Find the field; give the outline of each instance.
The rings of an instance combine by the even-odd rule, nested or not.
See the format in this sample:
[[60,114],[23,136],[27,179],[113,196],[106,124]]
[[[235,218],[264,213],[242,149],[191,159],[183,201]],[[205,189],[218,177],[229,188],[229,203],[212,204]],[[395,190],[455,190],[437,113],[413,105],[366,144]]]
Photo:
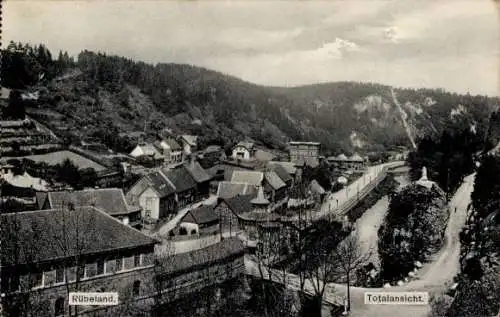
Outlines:
[[45,154],[37,155],[25,156],[25,158],[30,159],[36,162],[45,162],[50,165],[61,164],[64,160],[69,159],[77,166],[81,169],[89,168],[93,168],[96,172],[101,171],[107,168],[97,163],[71,151],[64,150]]

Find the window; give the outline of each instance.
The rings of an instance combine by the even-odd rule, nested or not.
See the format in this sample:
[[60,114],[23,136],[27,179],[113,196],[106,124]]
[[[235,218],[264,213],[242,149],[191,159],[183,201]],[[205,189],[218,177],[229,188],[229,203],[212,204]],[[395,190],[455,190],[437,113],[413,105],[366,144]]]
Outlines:
[[141,264],[141,255],[134,255],[134,267],[139,267]]
[[80,264],[77,269],[77,275],[79,280],[84,279],[86,275],[85,273],[86,269],[85,271],[85,266],[84,264]]
[[140,292],[140,286],[141,282],[139,281],[134,281],[133,286],[133,294],[134,296],[138,296]]
[[97,264],[96,275],[103,275],[105,271],[105,261],[101,259],[97,261]]
[[10,276],[8,280],[9,284],[8,287],[9,291],[15,292],[13,291],[19,291],[20,285],[20,279],[18,274],[14,274]]
[[30,275],[30,284],[31,288],[34,288],[43,286],[43,272],[37,272]]
[[63,283],[65,280],[65,272],[64,268],[57,268],[56,271],[55,283]]
[[55,307],[54,312],[55,310],[55,316],[64,316],[64,308],[65,300],[63,297],[59,297],[55,302]]
[[123,269],[123,258],[117,258],[116,261],[116,269],[117,273],[118,271],[122,271]]

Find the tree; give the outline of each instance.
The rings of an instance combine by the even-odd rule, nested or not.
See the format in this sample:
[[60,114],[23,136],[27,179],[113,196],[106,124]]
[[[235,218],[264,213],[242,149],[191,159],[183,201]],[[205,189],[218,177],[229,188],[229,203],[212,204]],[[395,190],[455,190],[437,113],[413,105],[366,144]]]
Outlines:
[[[39,250],[34,247],[41,236],[41,231],[46,229],[35,224],[29,229],[22,225],[15,213],[13,216],[4,216],[0,217],[0,225],[2,229],[2,288],[6,287],[7,291],[3,288],[2,292],[8,293],[2,301],[5,316],[34,317],[38,316],[47,317],[51,316],[50,311],[50,305],[46,299],[38,292],[32,290],[35,281],[38,277],[36,273],[39,256]],[[26,267],[28,267],[28,274],[21,273],[26,271]]]
[[337,246],[335,253],[335,265],[338,269],[342,277],[345,278],[347,289],[347,311],[350,311],[350,286],[355,273],[363,267],[370,260],[371,252],[366,253],[362,249],[359,243],[357,235],[353,232]]

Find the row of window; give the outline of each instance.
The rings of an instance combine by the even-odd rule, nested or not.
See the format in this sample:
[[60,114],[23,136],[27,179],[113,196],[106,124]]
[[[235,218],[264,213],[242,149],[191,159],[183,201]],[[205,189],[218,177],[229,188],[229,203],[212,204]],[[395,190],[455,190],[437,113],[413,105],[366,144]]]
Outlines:
[[[65,283],[67,278],[69,283],[77,280],[75,279],[83,280],[87,278],[120,272],[125,270],[124,262],[124,258],[118,258],[114,260],[115,262],[115,269],[113,270],[108,267],[105,260],[101,259],[96,262],[96,270],[90,270],[89,266],[83,264],[78,268],[75,267],[69,268],[60,267],[55,270],[55,279],[53,283],[48,282],[48,272],[38,272],[30,273],[28,280],[28,288],[38,288]],[[20,276],[15,274],[11,276],[10,275],[8,285],[9,291],[20,291]],[[137,255],[134,255],[133,262],[133,268],[141,267],[143,264],[143,257],[141,253]]]

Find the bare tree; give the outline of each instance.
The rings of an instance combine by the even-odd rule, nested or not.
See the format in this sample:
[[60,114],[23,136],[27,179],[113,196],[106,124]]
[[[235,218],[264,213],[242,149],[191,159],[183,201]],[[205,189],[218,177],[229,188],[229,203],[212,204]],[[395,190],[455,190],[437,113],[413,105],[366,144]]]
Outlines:
[[2,271],[10,273],[8,275],[4,273],[2,277],[3,286],[7,286],[7,289],[1,291],[7,294],[2,300],[5,316],[35,317],[38,316],[50,316],[50,303],[42,295],[41,291],[33,289],[34,284],[39,278],[38,268],[39,250],[37,243],[41,236],[41,232],[42,228],[35,222],[31,223],[31,228],[27,228],[23,226],[18,218],[16,213],[0,217],[0,227],[2,231],[1,240],[2,238]]
[[[64,258],[71,260],[71,267],[63,267],[64,273],[64,281],[67,293],[82,291],[86,289],[81,281],[85,274],[85,267],[84,254],[92,247],[90,246],[100,239],[105,239],[100,232],[96,230],[96,220],[93,214],[89,214],[77,211],[73,203],[69,202],[64,202],[61,207],[53,211],[53,220],[56,224],[55,226],[48,224],[45,226],[51,236],[54,243],[54,247],[57,248]],[[79,306],[70,306],[68,300],[68,316],[78,316],[79,312]]]
[[344,239],[337,247],[334,254],[334,262],[333,264],[346,282],[347,307],[347,311],[350,311],[350,286],[355,273],[368,263],[371,257],[371,251],[365,252],[360,245],[357,235],[353,231],[349,236]]

